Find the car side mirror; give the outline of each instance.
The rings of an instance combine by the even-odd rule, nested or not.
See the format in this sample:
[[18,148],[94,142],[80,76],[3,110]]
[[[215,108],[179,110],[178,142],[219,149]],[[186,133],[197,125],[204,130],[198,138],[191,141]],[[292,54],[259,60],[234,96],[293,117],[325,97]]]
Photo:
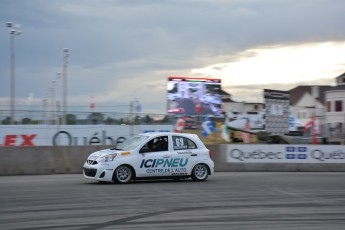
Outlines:
[[146,147],[142,147],[139,152],[140,153],[145,153],[150,152],[150,149],[149,148],[145,146]]

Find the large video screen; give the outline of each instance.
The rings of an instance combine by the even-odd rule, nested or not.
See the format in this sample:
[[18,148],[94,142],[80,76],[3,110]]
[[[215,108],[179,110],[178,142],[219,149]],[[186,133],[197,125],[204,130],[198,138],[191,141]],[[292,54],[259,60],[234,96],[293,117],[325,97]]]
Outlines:
[[212,115],[218,117],[222,117],[222,110],[221,106],[222,102],[221,97],[221,79],[205,78],[179,77],[181,76],[169,76],[167,83],[167,101],[168,113],[178,115],[185,115],[189,116],[202,115]]

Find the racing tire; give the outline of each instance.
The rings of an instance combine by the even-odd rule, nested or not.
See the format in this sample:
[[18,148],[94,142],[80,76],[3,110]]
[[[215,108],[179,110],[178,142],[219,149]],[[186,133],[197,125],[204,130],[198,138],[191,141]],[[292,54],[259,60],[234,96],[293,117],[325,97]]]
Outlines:
[[113,176],[113,179],[115,183],[124,184],[128,183],[132,180],[134,173],[131,167],[127,165],[122,165],[117,168],[116,169]]
[[193,168],[192,172],[191,177],[194,181],[205,181],[208,177],[209,174],[207,166],[204,164],[198,164]]

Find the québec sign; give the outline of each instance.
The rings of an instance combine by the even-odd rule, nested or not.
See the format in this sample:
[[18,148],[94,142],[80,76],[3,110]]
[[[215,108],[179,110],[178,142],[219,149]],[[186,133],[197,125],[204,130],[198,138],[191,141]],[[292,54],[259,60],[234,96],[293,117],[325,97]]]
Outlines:
[[136,125],[132,127],[125,125],[84,125],[62,126],[58,128],[53,125],[10,125],[8,126],[0,126],[0,146],[47,146],[96,145],[115,145],[122,142],[128,138],[133,134],[137,134],[145,132],[164,131],[169,131],[173,129],[173,125],[159,125],[155,126],[149,125]]
[[230,163],[345,163],[345,149],[343,145],[227,145],[227,162]]

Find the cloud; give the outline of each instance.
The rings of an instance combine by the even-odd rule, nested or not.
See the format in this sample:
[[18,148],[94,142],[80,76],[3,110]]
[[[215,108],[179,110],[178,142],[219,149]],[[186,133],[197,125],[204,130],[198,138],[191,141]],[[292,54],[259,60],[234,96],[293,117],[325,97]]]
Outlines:
[[241,101],[252,102],[263,102],[263,89],[270,89],[288,91],[298,86],[305,85],[324,85],[335,86],[335,78],[338,76],[333,76],[333,78],[325,78],[317,79],[306,81],[300,81],[292,83],[281,83],[259,84],[238,85],[232,86],[223,86],[222,88],[233,95],[233,100],[241,102]]
[[236,55],[230,55],[228,63],[222,63],[199,69],[194,69],[192,73],[198,73],[223,79],[223,85],[238,85],[249,84],[256,81],[264,84],[277,82],[284,83],[291,83],[303,80],[308,81],[316,78],[329,77],[333,77],[337,74],[343,72],[345,68],[345,41],[341,42],[328,42],[314,43],[278,45],[263,47],[255,47],[241,52]]
[[[341,42],[345,40],[345,32],[343,28],[345,2],[341,0],[304,1],[296,0],[281,1],[269,0],[200,0],[182,1],[139,0],[129,1],[63,0],[55,1],[33,0],[26,1],[18,0],[2,0],[0,10],[1,22],[12,21],[22,24],[23,34],[16,38],[16,58],[17,98],[26,98],[30,92],[34,92],[36,98],[42,98],[48,90],[57,72],[62,72],[63,48],[69,48],[71,53],[68,69],[68,89],[69,101],[75,105],[87,104],[90,95],[95,95],[96,104],[115,105],[136,96],[143,100],[143,108],[150,111],[165,112],[165,87],[166,77],[172,75],[196,76],[205,77],[205,73],[193,71],[209,67],[218,73],[227,68],[228,63],[238,63],[244,60],[251,60],[261,55],[264,48],[280,45],[284,47],[294,45],[329,42]],[[0,38],[0,74],[2,81],[0,85],[0,97],[7,102],[9,94],[10,57],[8,33],[1,33]],[[255,84],[261,82],[257,75],[248,72],[246,77],[241,76],[231,80],[231,76],[240,76],[236,73],[224,77],[224,87],[246,84],[241,79],[248,79]],[[329,77],[345,68],[342,63],[336,63]],[[304,74],[306,79],[321,78],[312,74]],[[272,65],[261,65],[264,71],[272,70]],[[246,69],[255,69],[248,61]],[[320,66],[319,62],[315,67],[315,71],[323,71],[316,68]],[[290,71],[290,76],[298,75]],[[305,58],[300,61],[308,62]]]

